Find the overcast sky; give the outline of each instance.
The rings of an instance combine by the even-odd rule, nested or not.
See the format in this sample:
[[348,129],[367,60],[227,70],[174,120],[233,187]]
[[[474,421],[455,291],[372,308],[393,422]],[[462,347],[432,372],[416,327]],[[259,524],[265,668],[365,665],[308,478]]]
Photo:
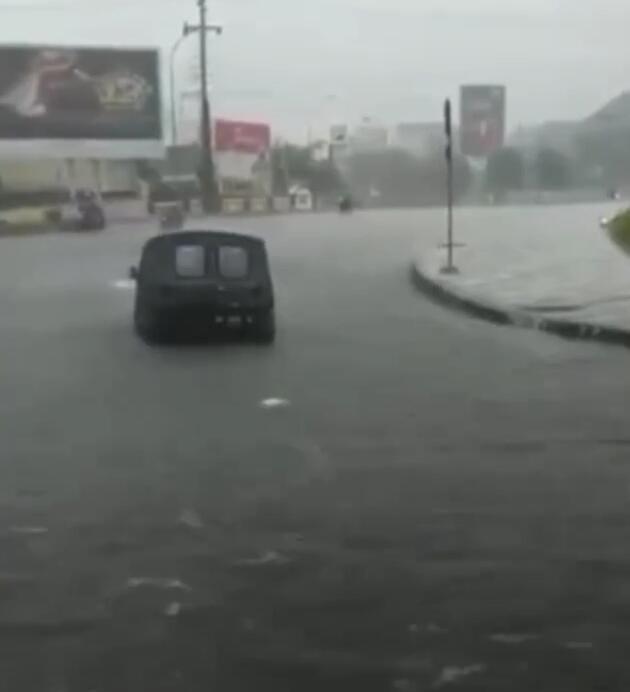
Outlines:
[[[210,19],[224,25],[224,35],[211,40],[214,115],[269,119],[277,132],[303,139],[309,127],[320,134],[331,120],[355,123],[365,116],[390,125],[402,120],[438,120],[445,96],[456,96],[459,83],[505,83],[508,88],[508,119],[511,130],[520,123],[583,117],[623,90],[630,88],[630,42],[626,39],[630,22],[630,0],[311,0],[209,0]],[[178,37],[184,20],[197,20],[196,0],[0,0],[0,39],[4,42],[64,42],[82,44],[159,45],[166,53]],[[193,84],[196,44],[193,36],[182,46],[177,59],[178,83],[182,89]]]

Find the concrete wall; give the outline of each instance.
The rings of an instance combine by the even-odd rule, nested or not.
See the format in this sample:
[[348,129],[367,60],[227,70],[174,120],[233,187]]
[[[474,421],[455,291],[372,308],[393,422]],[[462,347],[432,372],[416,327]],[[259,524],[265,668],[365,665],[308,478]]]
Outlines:
[[[56,189],[66,188],[68,183],[65,165],[63,161],[46,160],[36,161],[11,161],[1,160],[0,165],[0,179],[5,190],[18,191],[35,191],[43,189]],[[119,192],[139,192],[139,180],[134,161],[100,161],[101,188],[104,193]],[[74,169],[75,186],[80,187],[93,187],[95,183],[93,166],[91,161],[76,161]]]

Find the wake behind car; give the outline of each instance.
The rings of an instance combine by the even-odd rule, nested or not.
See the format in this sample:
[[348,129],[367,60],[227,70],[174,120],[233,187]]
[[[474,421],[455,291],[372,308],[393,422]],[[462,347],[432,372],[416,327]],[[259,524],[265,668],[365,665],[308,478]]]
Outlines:
[[274,294],[265,244],[261,239],[241,234],[216,231],[186,231],[159,235],[152,238],[144,246],[139,267],[131,269],[131,275],[136,281],[134,320],[136,332],[147,341],[162,341],[189,329],[195,330],[237,324],[258,341],[271,344],[275,337]]

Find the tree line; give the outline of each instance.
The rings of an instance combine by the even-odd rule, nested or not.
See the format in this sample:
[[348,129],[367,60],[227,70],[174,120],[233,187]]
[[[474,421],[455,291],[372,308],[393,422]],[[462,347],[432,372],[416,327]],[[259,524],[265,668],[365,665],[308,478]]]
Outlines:
[[[382,206],[414,206],[443,204],[446,198],[444,156],[438,155],[427,158],[419,158],[401,149],[390,148],[376,151],[357,152],[349,156],[332,155],[322,160],[314,160],[310,148],[286,144],[274,147],[272,154],[275,194],[284,194],[292,184],[298,183],[309,188],[317,199],[332,200],[342,194],[351,194],[360,203]],[[454,191],[457,200],[469,189],[472,177],[470,165],[464,157],[456,156],[454,162]]]
[[[390,148],[374,151],[357,152],[351,155],[314,160],[310,147],[291,145],[274,146],[272,157],[276,194],[284,194],[292,183],[299,183],[310,189],[317,199],[332,199],[341,194],[351,193],[360,201],[380,206],[408,206],[439,205],[445,202],[445,159],[440,151],[429,157],[420,158],[402,149]],[[596,133],[583,133],[576,141],[575,151],[572,155],[550,147],[531,148],[527,150],[507,146],[490,155],[483,171],[474,172],[468,160],[459,154],[454,157],[454,197],[457,202],[470,192],[473,180],[477,180],[476,191],[484,190],[499,200],[511,191],[524,190],[558,191],[581,187],[598,186],[610,189],[630,180],[630,135],[630,131],[617,137]]]

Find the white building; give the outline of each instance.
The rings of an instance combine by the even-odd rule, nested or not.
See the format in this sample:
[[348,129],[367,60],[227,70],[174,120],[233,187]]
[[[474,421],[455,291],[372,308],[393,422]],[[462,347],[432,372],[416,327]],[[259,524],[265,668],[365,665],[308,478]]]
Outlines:
[[[0,185],[5,191],[26,192],[46,190],[65,190],[71,187],[95,187],[95,166],[91,160],[76,160],[73,165],[73,181],[70,181],[66,164],[63,160],[43,159],[45,160],[0,160]],[[100,189],[103,194],[122,193],[138,193],[140,188],[137,167],[135,161],[113,160],[100,160],[98,165]]]
[[[444,125],[442,122],[407,122],[398,124],[394,131],[392,144],[397,147],[402,149],[421,158],[431,158],[443,154],[446,142],[445,138]],[[455,142],[458,137],[454,137]]]

